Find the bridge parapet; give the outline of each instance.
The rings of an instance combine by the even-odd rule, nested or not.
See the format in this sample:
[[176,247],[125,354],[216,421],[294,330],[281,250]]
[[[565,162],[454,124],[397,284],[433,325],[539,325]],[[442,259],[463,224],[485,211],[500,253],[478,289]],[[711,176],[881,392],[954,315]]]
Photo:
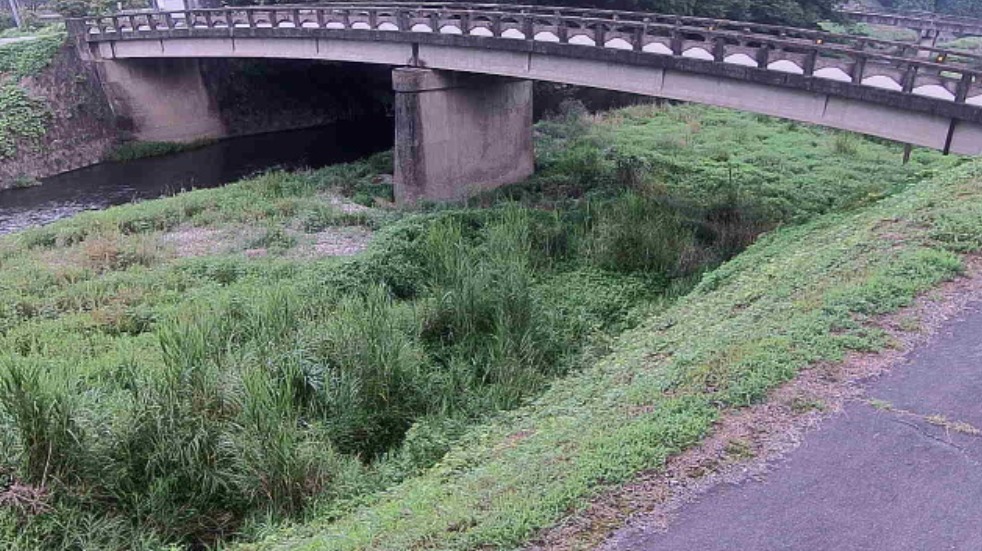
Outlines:
[[982,70],[971,65],[982,59],[931,48],[938,57],[927,60],[910,56],[922,51],[916,45],[885,42],[807,30],[730,21],[629,12],[482,4],[355,4],[282,7],[249,7],[121,14],[73,21],[71,27],[81,40],[92,43],[152,38],[318,36],[364,35],[363,39],[398,40],[421,40],[425,34],[440,39],[467,39],[482,47],[492,40],[577,46],[570,55],[593,49],[624,50],[652,56],[667,56],[762,69],[779,74],[795,74],[823,80],[845,82],[982,108]]
[[852,20],[872,24],[900,27],[922,31],[941,32],[962,35],[982,36],[982,19],[956,16],[942,15],[929,12],[905,12],[859,7],[851,7],[847,9],[838,10],[840,14]]

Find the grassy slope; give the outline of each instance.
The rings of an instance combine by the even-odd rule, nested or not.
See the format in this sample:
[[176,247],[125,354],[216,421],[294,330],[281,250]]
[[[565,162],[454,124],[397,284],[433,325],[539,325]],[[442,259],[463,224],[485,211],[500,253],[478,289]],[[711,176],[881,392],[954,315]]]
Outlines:
[[[474,221],[485,215],[478,211],[433,214],[395,223],[365,255],[348,261],[293,256],[294,249],[312,233],[342,225],[387,226],[395,215],[344,213],[331,206],[323,192],[338,189],[367,201],[380,189],[375,175],[391,169],[382,157],[304,174],[271,173],[231,186],[87,214],[0,240],[0,366],[42,366],[77,414],[83,450],[65,454],[65,472],[86,473],[88,482],[53,491],[69,503],[30,526],[0,522],[24,538],[20,545],[33,546],[30,534],[75,534],[93,548],[100,544],[128,548],[143,545],[125,537],[143,527],[125,516],[125,504],[98,509],[108,498],[73,505],[76,489],[100,487],[106,479],[122,479],[123,466],[110,478],[99,471],[119,458],[106,450],[143,450],[146,446],[121,439],[139,414],[127,397],[136,383],[149,385],[167,367],[161,343],[175,327],[205,325],[230,304],[261,321],[264,307],[288,295],[305,298],[287,324],[300,327],[299,335],[321,338],[336,324],[332,310],[343,285],[364,289],[366,278],[391,284],[412,276],[421,266],[405,263],[400,235],[428,228],[446,214]],[[621,111],[592,124],[576,120],[540,125],[540,172],[529,184],[501,192],[525,197],[531,205],[554,199],[558,218],[599,215],[593,231],[610,221],[607,242],[635,252],[648,244],[631,241],[642,233],[661,244],[665,231],[663,202],[681,204],[691,217],[709,215],[721,204],[777,225],[867,204],[953,161],[919,150],[912,165],[901,168],[899,148],[842,134],[716,109],[684,107],[657,111],[645,107]],[[540,406],[519,414],[516,420],[474,431],[449,464],[395,492],[431,492],[430,497],[409,496],[415,506],[447,506],[454,510],[450,535],[437,515],[422,515],[436,533],[467,541],[513,542],[546,524],[591,490],[596,476],[615,481],[699,436],[716,412],[701,394],[658,405],[668,416],[641,416],[655,427],[638,426],[634,463],[626,466],[605,457],[620,446],[618,433],[603,441],[606,422],[621,426],[617,416],[592,419],[594,404],[583,410],[582,400],[619,390],[608,378],[627,377],[639,367],[617,360],[624,370],[608,374],[603,367],[558,385]],[[612,273],[598,279],[571,266],[558,266],[535,275],[547,283],[531,290],[556,310],[556,321],[593,324],[591,310],[617,314],[651,291],[624,293],[637,287],[633,275]],[[380,499],[371,492],[389,481],[353,468],[330,480],[331,492],[301,491],[300,502],[323,497],[323,510],[351,511],[352,504]],[[241,331],[234,345],[207,364],[232,382],[273,348],[264,333],[251,342]],[[231,241],[232,248],[197,258],[179,258],[167,237],[194,229],[214,239]],[[8,467],[44,478],[46,457],[24,462],[14,430],[0,431],[0,477]],[[144,484],[127,498],[137,506],[163,504],[181,514],[189,508],[178,492],[161,491],[153,500],[143,494]],[[621,222],[605,202],[622,202],[625,196],[654,198],[633,203],[655,210]],[[451,500],[466,499],[474,484],[487,484],[487,510]],[[224,412],[207,427],[237,435],[240,421]],[[681,432],[661,446],[647,446],[643,430]],[[241,490],[229,491],[229,503],[257,512],[270,505],[261,499],[240,505]],[[581,418],[593,439],[557,446],[556,441],[579,431]],[[286,358],[304,352],[288,339],[274,343]],[[400,548],[414,533],[396,528],[389,547]],[[516,469],[516,460],[535,463],[558,453],[555,464]],[[551,477],[553,468],[574,477],[540,485],[536,477]],[[271,433],[305,432],[287,419]],[[262,246],[274,254],[255,260],[243,251]],[[152,441],[164,452],[182,444],[168,445],[169,432]],[[527,439],[521,429],[528,415],[537,432]],[[238,384],[224,382],[215,393],[237,392]],[[348,491],[358,502],[331,500]],[[196,463],[187,466],[208,474],[214,470]],[[175,525],[166,516],[155,522],[170,529]],[[180,471],[167,466],[157,481]],[[475,517],[453,517],[472,509]],[[630,411],[646,413],[646,404]],[[635,346],[630,337],[620,347]],[[392,312],[407,311],[407,302]]]
[[828,215],[805,225],[775,232],[726,265],[707,275],[697,289],[674,307],[621,337],[614,353],[594,367],[560,381],[535,402],[471,434],[469,441],[449,454],[438,467],[348,514],[324,519],[277,534],[251,549],[447,549],[510,548],[583,504],[591,496],[644,470],[658,468],[666,457],[700,441],[723,411],[757,401],[769,390],[815,362],[839,360],[848,350],[870,350],[890,345],[879,332],[865,323],[872,316],[905,306],[917,294],[960,273],[959,254],[982,248],[982,162],[954,170],[866,209],[848,214]]

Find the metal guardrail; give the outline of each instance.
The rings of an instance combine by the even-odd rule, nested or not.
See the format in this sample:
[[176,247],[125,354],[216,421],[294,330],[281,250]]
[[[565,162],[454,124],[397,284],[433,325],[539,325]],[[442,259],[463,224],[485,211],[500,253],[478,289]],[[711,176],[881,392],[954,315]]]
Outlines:
[[[351,3],[320,5],[262,6],[121,14],[70,21],[69,26],[80,39],[91,42],[154,38],[248,34],[265,29],[272,35],[279,29],[307,30],[318,35],[357,32],[439,33],[469,37],[478,41],[494,39],[560,43],[573,46],[627,50],[654,55],[685,57],[870,86],[982,108],[982,70],[971,65],[977,58],[936,49],[802,29],[733,21],[633,12],[554,7],[488,4]],[[925,50],[939,54],[927,60],[915,56]]]

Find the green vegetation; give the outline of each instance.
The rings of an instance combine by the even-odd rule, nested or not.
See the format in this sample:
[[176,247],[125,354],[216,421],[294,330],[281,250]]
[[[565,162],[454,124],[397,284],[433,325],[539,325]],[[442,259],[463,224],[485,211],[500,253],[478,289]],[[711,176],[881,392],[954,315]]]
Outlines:
[[876,25],[872,25],[864,23],[842,23],[830,21],[824,21],[819,25],[824,31],[840,34],[846,34],[869,37],[880,40],[885,40],[903,42],[915,42],[920,38],[916,31],[899,27]]
[[128,161],[145,158],[172,154],[199,148],[214,143],[214,139],[205,139],[187,143],[165,142],[146,142],[142,141],[126,142],[121,144],[108,153],[105,160],[115,162]]
[[978,53],[982,52],[982,37],[962,37],[949,42],[939,43],[939,47],[957,50],[962,50],[978,54]]
[[47,119],[47,112],[43,101],[30,97],[27,91],[16,84],[0,82],[0,159],[12,156],[17,150],[20,141],[35,142],[45,134],[45,123]]
[[906,306],[919,293],[960,273],[959,253],[982,249],[982,164],[975,163],[915,186],[874,206],[845,214],[831,214],[806,224],[773,232],[729,263],[706,275],[692,293],[664,312],[656,314],[612,343],[614,352],[587,369],[559,381],[531,404],[470,432],[434,468],[369,501],[344,512],[325,511],[320,520],[281,531],[260,544],[244,546],[249,549],[355,550],[448,549],[509,549],[581,507],[591,497],[646,470],[661,468],[667,457],[697,443],[725,410],[758,402],[766,392],[810,365],[841,360],[848,351],[873,351],[892,344],[872,323],[878,315]]
[[45,125],[49,115],[44,101],[31,97],[28,91],[19,84],[21,78],[36,75],[48,65],[64,41],[64,33],[40,35],[35,39],[11,43],[0,46],[0,160],[13,156],[21,145],[36,143],[45,133]]
[[46,68],[65,41],[65,32],[59,32],[52,34],[39,35],[34,39],[15,42],[0,46],[0,74],[12,77],[16,79],[36,75]]
[[884,7],[901,11],[926,11],[935,12],[940,14],[970,17],[982,17],[982,6],[975,0],[880,0]]
[[[699,440],[722,408],[747,404],[809,362],[884,343],[862,325],[862,316],[900,306],[915,292],[958,270],[957,257],[926,245],[928,237],[969,250],[977,243],[977,213],[967,200],[948,205],[944,183],[873,204],[958,161],[920,150],[902,167],[899,147],[762,117],[696,107],[637,107],[596,119],[569,105],[562,115],[537,126],[538,172],[529,182],[477,197],[469,208],[436,207],[417,213],[339,205],[334,195],[362,196],[385,188],[379,175],[392,171],[388,155],[302,174],[268,173],[234,185],[84,215],[0,239],[0,504],[0,537],[18,548],[140,549],[172,544],[210,546],[231,538],[253,539],[293,519],[309,522],[267,543],[332,548],[469,548],[513,545],[602,489]],[[366,252],[348,259],[308,255],[312,243],[345,227],[377,230]],[[777,231],[720,268],[767,229],[799,225]],[[886,231],[912,237],[899,243],[874,239]],[[928,190],[940,198],[935,211],[922,208]],[[918,216],[937,212],[945,223]]]

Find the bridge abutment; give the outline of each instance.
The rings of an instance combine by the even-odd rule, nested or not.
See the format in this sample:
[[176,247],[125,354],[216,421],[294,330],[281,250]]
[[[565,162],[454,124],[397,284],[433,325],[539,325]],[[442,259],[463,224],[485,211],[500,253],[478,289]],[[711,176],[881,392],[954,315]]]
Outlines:
[[99,74],[119,127],[133,139],[144,141],[185,142],[222,137],[226,132],[218,111],[203,81],[199,59],[169,59],[102,60],[97,63]]
[[461,200],[477,192],[525,180],[534,172],[532,133],[532,83],[527,80],[415,68],[400,68],[393,71],[393,85],[395,92],[395,192],[397,203],[410,204],[423,200],[440,201]]

